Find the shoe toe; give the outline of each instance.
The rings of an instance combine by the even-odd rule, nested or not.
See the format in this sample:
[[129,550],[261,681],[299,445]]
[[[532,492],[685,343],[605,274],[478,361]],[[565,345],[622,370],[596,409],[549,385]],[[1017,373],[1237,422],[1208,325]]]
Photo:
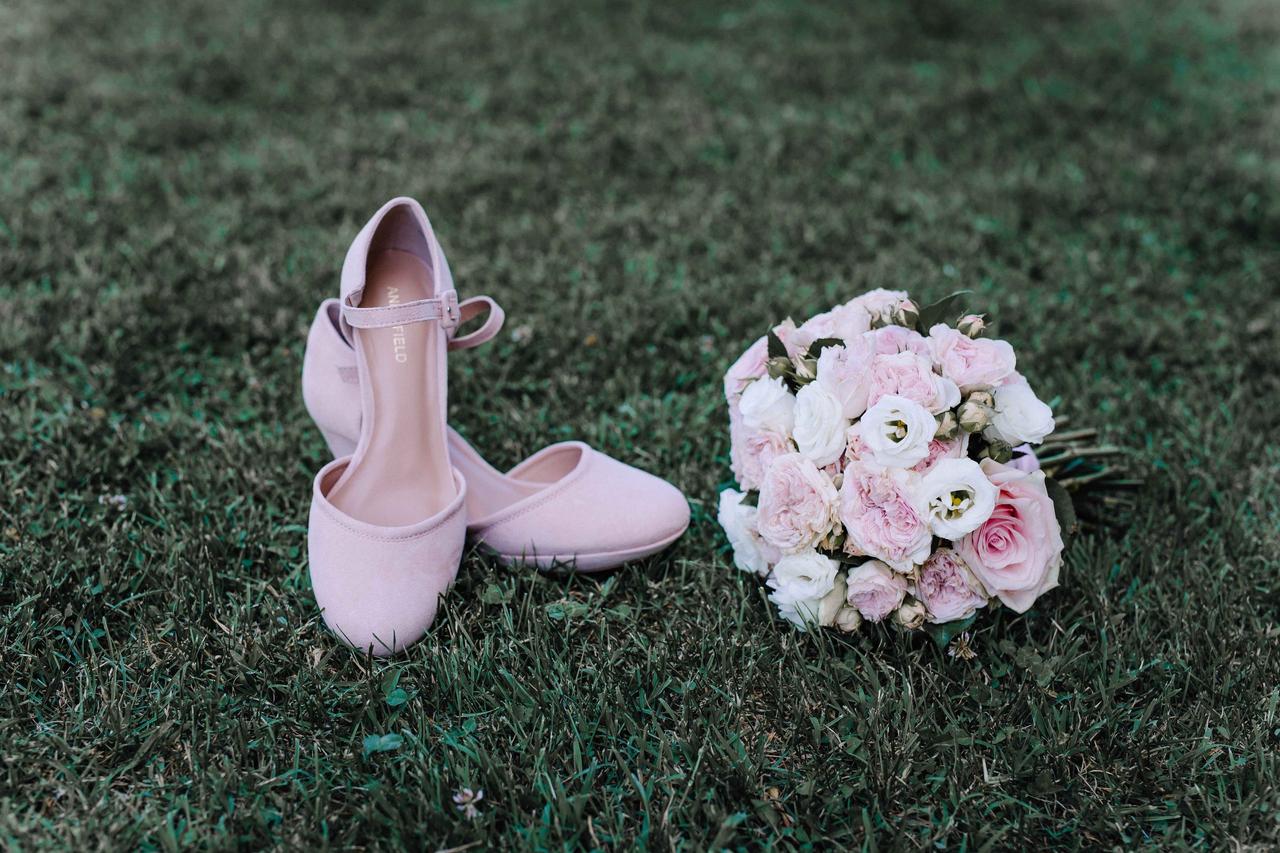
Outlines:
[[308,540],[310,575],[315,596],[328,627],[349,646],[381,656],[397,653],[421,638],[435,619],[439,601],[456,576],[465,541],[464,485],[453,502],[438,514],[410,527],[381,527],[364,523],[342,513],[325,498],[324,487],[333,469],[346,461],[340,460],[327,466],[316,479],[309,523]]
[[664,480],[593,450],[587,450],[577,469],[527,505],[514,507],[512,512],[478,531],[478,537],[507,561],[533,562],[543,569],[560,562],[575,562],[579,571],[599,571],[664,549],[687,528],[690,517],[688,503],[679,489]]

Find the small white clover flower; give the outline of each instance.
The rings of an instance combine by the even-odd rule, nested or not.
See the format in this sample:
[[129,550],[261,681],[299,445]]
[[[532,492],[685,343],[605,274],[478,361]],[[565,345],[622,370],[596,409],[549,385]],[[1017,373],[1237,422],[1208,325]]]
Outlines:
[[452,798],[456,809],[461,812],[469,820],[475,820],[481,813],[476,805],[484,799],[484,789],[479,789],[474,791],[469,788],[463,788],[453,794]]

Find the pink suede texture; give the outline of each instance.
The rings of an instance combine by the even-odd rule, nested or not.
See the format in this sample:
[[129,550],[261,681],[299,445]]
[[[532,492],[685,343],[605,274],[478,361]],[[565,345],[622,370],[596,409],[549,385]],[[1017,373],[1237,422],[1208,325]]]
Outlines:
[[[420,521],[393,526],[365,522],[340,509],[329,497],[368,456],[370,445],[352,440],[342,457],[323,467],[314,480],[308,531],[308,559],[313,590],[327,625],[348,644],[376,655],[394,654],[422,637],[435,618],[440,598],[455,579],[466,539],[466,479],[454,468],[445,477],[450,491],[441,491],[439,509]],[[399,198],[385,204],[359,232],[344,260],[341,291],[344,305],[360,307],[370,247],[376,235],[379,249],[403,247],[420,257],[429,257],[434,295],[452,292],[452,281],[444,257],[421,206],[409,199]],[[374,403],[369,392],[339,403],[316,377],[313,366],[318,356],[327,364],[340,353],[321,335],[312,335],[304,361],[303,392],[306,403],[358,433]],[[436,395],[440,430],[439,455],[448,456],[444,420],[447,404],[446,338],[439,336],[437,348],[428,354],[428,386],[407,392]],[[369,370],[363,358],[338,335],[346,368],[359,375]],[[379,229],[382,220],[395,209],[386,229]]]
[[[527,562],[543,568],[572,561],[579,571],[599,571],[660,551],[678,538],[689,525],[689,507],[682,493],[666,481],[609,457],[577,441],[546,447],[505,474],[494,470],[458,433],[449,429],[450,452],[456,468],[486,475],[469,475],[468,528],[470,534],[506,562]],[[337,300],[327,300],[319,309],[310,330],[304,362],[303,387],[305,404],[336,456],[347,452],[357,444],[360,428],[360,391],[354,370],[355,354],[336,327]],[[519,481],[531,494],[495,510],[483,500],[484,481],[503,477]],[[536,472],[554,462],[563,474],[549,480]]]
[[420,241],[425,240],[435,280],[436,293],[454,289],[453,279],[442,249],[435,237],[433,229],[420,204],[411,198],[397,197],[384,204],[362,228],[353,241],[344,260],[342,271],[340,296],[343,304],[358,305],[360,293],[364,286],[368,253],[379,226],[389,213],[398,208],[407,210],[417,228],[411,230],[406,222],[401,233],[391,235],[383,241],[383,248],[399,247],[414,251],[420,248]]
[[421,638],[434,620],[439,601],[455,578],[465,542],[465,481],[456,476],[458,494],[446,510],[417,524],[403,527],[384,527],[367,524],[343,514],[329,503],[325,496],[348,462],[340,458],[323,467],[314,480],[308,532],[310,575],[316,600],[330,629],[351,646],[380,656],[395,653]]
[[689,524],[689,506],[678,489],[657,477],[623,463],[576,441],[546,447],[515,467],[507,476],[517,478],[548,455],[577,452],[577,464],[563,477],[547,485],[543,490],[486,517],[470,521],[472,535],[507,561],[523,561],[547,568],[558,562],[574,561],[579,571],[600,570],[662,550],[682,534]]

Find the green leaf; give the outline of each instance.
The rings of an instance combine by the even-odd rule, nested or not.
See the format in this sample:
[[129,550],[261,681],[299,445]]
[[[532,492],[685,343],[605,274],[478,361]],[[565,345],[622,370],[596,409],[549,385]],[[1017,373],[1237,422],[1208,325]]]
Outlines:
[[950,317],[956,317],[959,313],[956,306],[961,298],[973,292],[969,290],[961,290],[952,293],[921,309],[917,323],[917,327],[920,332],[927,335],[930,327],[936,324],[945,322]]
[[388,695],[398,687],[398,682],[402,671],[398,668],[392,668],[386,672],[381,681],[380,686],[385,698]]
[[1078,528],[1078,519],[1071,496],[1064,486],[1053,478],[1045,476],[1045,486],[1049,496],[1053,502],[1056,516],[1061,528],[1064,546],[1069,543],[1069,539],[1074,536]]
[[589,610],[589,606],[580,602],[566,600],[546,605],[546,612],[548,617],[556,621],[562,621],[586,614]]
[[809,347],[806,354],[806,358],[818,358],[823,350],[828,347],[837,346],[845,346],[845,341],[839,338],[819,338],[812,343]]
[[955,637],[967,630],[973,625],[977,617],[976,613],[967,618],[939,624],[928,623],[924,626],[940,649],[945,649]]
[[486,604],[500,604],[509,603],[512,599],[514,595],[514,588],[506,588],[502,585],[497,583],[488,583],[479,596],[480,600]]
[[745,506],[758,506],[759,498],[759,490],[748,490],[744,495],[740,503]]
[[770,358],[789,358],[788,352],[784,344],[774,331],[770,330],[767,336],[767,353]]
[[388,705],[392,707],[397,707],[404,704],[408,701],[409,697],[405,690],[397,687],[386,695],[385,700]]
[[372,735],[366,736],[363,741],[363,753],[365,757],[378,753],[394,751],[403,744],[403,738],[400,734],[393,734]]

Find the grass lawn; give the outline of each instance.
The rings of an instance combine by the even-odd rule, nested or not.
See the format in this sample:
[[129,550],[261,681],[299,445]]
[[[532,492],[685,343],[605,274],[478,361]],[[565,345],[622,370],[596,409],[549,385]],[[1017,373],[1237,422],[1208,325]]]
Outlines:
[[[0,8],[0,845],[13,849],[317,847],[1044,849],[1269,849],[1280,842],[1280,439],[1280,7],[1272,0],[1137,3],[916,0],[910,3],[162,2],[7,0]],[[886,628],[844,638],[798,634],[774,619],[759,584],[731,568],[714,518],[716,491],[729,483],[722,370],[773,321],[811,314],[873,286],[906,287],[924,301],[968,287],[1020,353],[1020,367],[1075,425],[1097,424],[1147,478],[1136,510],[1075,540],[1059,588],[1028,614],[982,619],[969,662]],[[367,661],[335,642],[320,621],[306,575],[305,530],[311,478],[327,456],[301,405],[299,377],[305,332],[319,299],[336,293],[342,254],[358,226],[389,196],[422,198],[441,235],[463,295],[490,293],[508,309],[508,330],[491,346],[452,358],[452,421],[498,463],[510,464],[549,441],[576,437],[681,485],[694,509],[691,531],[667,553],[601,578],[539,576],[471,553],[430,637],[396,660]],[[473,820],[451,802],[461,788],[485,790]]]

